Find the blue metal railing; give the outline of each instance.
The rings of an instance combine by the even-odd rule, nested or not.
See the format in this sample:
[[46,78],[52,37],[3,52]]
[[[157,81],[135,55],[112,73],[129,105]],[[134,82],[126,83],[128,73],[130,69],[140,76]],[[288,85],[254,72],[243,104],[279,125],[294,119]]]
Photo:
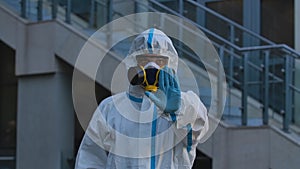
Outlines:
[[248,29],[244,28],[243,26],[236,23],[220,14],[198,3],[194,1],[190,0],[184,0],[187,2],[194,5],[198,8],[200,8],[207,13],[211,14],[212,15],[220,20],[225,21],[230,27],[230,37],[234,37],[234,31],[231,31],[235,28],[242,31],[244,33],[246,33],[258,39],[264,43],[265,44],[275,44],[275,43],[261,36],[260,35],[253,32]]
[[[269,107],[282,116],[283,129],[288,132],[289,126],[293,118],[295,101],[294,96],[300,93],[300,88],[296,86],[293,78],[294,74],[295,59],[300,59],[300,54],[286,45],[282,44],[277,44],[249,30],[225,17],[210,9],[192,0],[182,0],[174,1],[178,7],[176,10],[169,7],[161,2],[154,0],[148,0],[146,5],[145,1],[131,0],[130,2],[135,3],[134,7],[141,6],[149,11],[169,13],[185,19],[188,22],[198,27],[212,40],[214,45],[219,52],[224,66],[228,83],[230,88],[238,88],[241,92],[241,101],[240,105],[241,111],[241,125],[247,125],[248,121],[248,99],[251,97],[259,101],[262,105],[262,124],[268,124],[269,116]],[[76,11],[74,6],[71,0],[67,0],[62,3],[58,0],[21,0],[18,7],[20,16],[33,21],[52,19],[58,18],[59,14],[64,14],[63,18],[67,23],[72,24],[76,22],[74,17],[84,20],[88,23],[85,29],[95,29],[112,20],[113,16],[123,16],[122,11],[115,11],[112,1],[101,0],[79,1],[87,6],[86,8]],[[222,30],[214,30],[208,25],[196,21],[198,20],[189,16],[184,12],[189,10],[188,8],[196,9],[201,12],[220,25],[214,25],[215,27],[224,26]],[[257,42],[252,47],[244,43],[240,40],[246,37],[253,39]],[[180,44],[176,47],[183,52],[184,56],[190,59],[194,59],[191,52],[184,50]],[[14,0],[2,0],[2,2],[9,1],[10,5]]]
[[[233,74],[234,65],[231,63],[227,71],[227,79],[229,84],[236,84],[229,87],[239,87],[242,92],[242,101],[241,105],[242,113],[241,120],[243,125],[247,125],[247,109],[249,93],[249,87],[254,84],[259,85],[260,90],[263,90],[263,96],[260,96],[263,107],[263,124],[268,124],[268,111],[269,107],[275,108],[283,117],[283,129],[288,132],[289,124],[291,121],[292,110],[291,99],[295,92],[299,93],[299,88],[295,86],[292,80],[294,64],[292,64],[296,59],[300,57],[300,54],[295,51],[286,45],[282,44],[277,45],[263,37],[250,31],[238,24],[233,22],[219,14],[191,0],[187,0],[184,2],[189,2],[202,9],[206,12],[227,23],[231,29],[226,33],[231,35],[227,38],[208,29],[204,26],[194,22],[182,14],[183,7],[176,11],[154,0],[150,0],[148,1],[158,6],[168,13],[184,18],[201,29],[208,35],[214,38],[210,39],[216,39],[214,45],[218,48],[216,44],[220,46],[224,46],[229,50],[227,56],[230,63],[235,57],[233,56],[238,54],[240,61],[238,67],[242,72],[242,78],[238,79],[239,83],[233,83],[234,75]],[[234,43],[232,40],[235,33],[234,29],[237,29],[244,34],[246,33],[253,38],[260,42],[259,46],[243,46],[243,44]],[[269,92],[270,86],[281,83],[284,92],[280,93],[274,91],[279,95],[273,94],[271,98],[278,98],[276,97],[284,98],[284,100],[279,100],[285,103],[280,107],[276,107],[276,101],[273,106],[269,98],[271,93]],[[264,75],[260,81],[260,83],[252,82],[249,78],[249,74],[256,72],[256,74],[263,73]],[[262,57],[260,66],[256,66],[257,63],[253,63],[251,56],[255,52],[260,52],[259,57]],[[275,65],[270,65],[272,57],[275,57],[274,53],[282,53],[275,59],[283,61]],[[270,71],[270,67],[281,66],[283,67],[276,70]],[[284,71],[285,73],[279,77],[277,71]],[[180,0],[179,4],[184,4],[181,0]],[[155,10],[155,7],[151,8]],[[223,58],[225,56],[219,56]],[[256,97],[252,94],[254,98]]]

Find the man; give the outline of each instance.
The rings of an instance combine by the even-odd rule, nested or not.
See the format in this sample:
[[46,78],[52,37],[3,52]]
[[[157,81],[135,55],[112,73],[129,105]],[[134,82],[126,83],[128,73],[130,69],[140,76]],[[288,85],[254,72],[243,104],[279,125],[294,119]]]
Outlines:
[[206,109],[196,94],[191,91],[183,92],[181,91],[176,73],[178,64],[178,55],[170,39],[162,31],[152,28],[143,32],[138,36],[134,40],[128,55],[124,61],[128,69],[128,77],[130,84],[128,91],[111,96],[100,103],[91,120],[78,152],[75,167],[77,169],[86,169],[90,168],[103,169],[152,169],[156,168],[169,169],[191,169],[196,155],[196,148],[199,141],[208,130],[208,119]]

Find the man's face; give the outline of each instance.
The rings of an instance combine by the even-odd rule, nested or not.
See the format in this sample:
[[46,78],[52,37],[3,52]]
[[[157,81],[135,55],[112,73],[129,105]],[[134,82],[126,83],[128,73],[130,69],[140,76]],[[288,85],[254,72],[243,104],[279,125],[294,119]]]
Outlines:
[[136,56],[137,63],[139,66],[143,66],[143,67],[150,62],[154,62],[155,63],[159,66],[162,67],[168,64],[168,57],[156,55],[146,54],[148,55],[142,55]]

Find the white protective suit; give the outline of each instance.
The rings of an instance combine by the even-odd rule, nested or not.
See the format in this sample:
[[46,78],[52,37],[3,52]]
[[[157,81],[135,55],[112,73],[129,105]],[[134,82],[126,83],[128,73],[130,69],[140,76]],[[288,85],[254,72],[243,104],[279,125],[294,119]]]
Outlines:
[[[75,169],[152,169],[156,168],[167,169],[191,169],[196,155],[196,147],[199,141],[208,130],[208,119],[207,112],[205,107],[196,94],[191,91],[185,92],[181,92],[181,105],[179,110],[172,116],[161,111],[144,93],[144,89],[139,86],[129,86],[129,90],[110,97],[101,102],[94,114],[87,129],[79,149],[76,160]],[[178,59],[177,53],[170,39],[164,33],[157,29],[151,28],[140,34],[134,41],[128,55],[125,60],[126,67],[137,66],[135,56],[142,54],[155,54],[169,57],[168,66],[177,71]]]

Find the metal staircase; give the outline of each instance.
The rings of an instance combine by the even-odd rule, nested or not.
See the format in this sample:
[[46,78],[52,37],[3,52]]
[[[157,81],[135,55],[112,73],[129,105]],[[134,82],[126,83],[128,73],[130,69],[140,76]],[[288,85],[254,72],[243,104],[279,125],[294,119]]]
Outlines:
[[[294,73],[295,59],[299,58],[299,54],[289,47],[283,44],[277,44],[251,31],[206,7],[192,0],[183,0],[168,2],[160,2],[156,0],[149,0],[147,5],[153,11],[169,13],[184,18],[201,29],[212,41],[220,56],[225,70],[229,87],[229,95],[224,113],[224,118],[229,119],[233,117],[239,117],[241,125],[252,125],[251,123],[257,124],[257,120],[251,120],[251,116],[255,118],[260,117],[262,121],[260,125],[264,124],[268,124],[270,114],[274,114],[282,116],[283,130],[288,131],[290,123],[293,121],[294,105],[293,96],[299,93],[299,88],[295,86],[293,79]],[[216,24],[212,27],[203,22],[203,16],[209,17]],[[191,52],[182,49],[184,57],[188,58],[192,60]],[[248,107],[252,103],[260,106],[255,110],[260,112],[254,112]],[[239,103],[232,104],[231,102],[235,102],[239,97],[234,99],[234,92],[242,98]],[[190,14],[188,11],[196,11],[199,13],[198,17]],[[206,88],[200,93],[205,94],[209,93]],[[204,101],[210,96],[200,96]],[[214,27],[223,27],[221,31]],[[250,41],[253,43],[248,43]]]
[[[300,94],[300,88],[295,86],[294,77],[295,60],[299,58],[300,55],[288,46],[283,44],[277,44],[251,31],[210,9],[192,0],[180,0],[176,1],[156,0],[130,0],[125,3],[121,1],[92,0],[88,1],[52,0],[23,0],[19,2],[18,0],[2,0],[0,1],[21,16],[33,22],[52,19],[56,18],[61,19],[86,33],[90,35],[99,27],[112,20],[130,13],[151,11],[168,13],[182,18],[201,29],[212,42],[218,52],[223,64],[225,70],[228,87],[228,96],[223,116],[223,120],[238,125],[268,125],[270,117],[282,123],[282,127],[284,131],[289,131],[291,123],[294,124],[295,105],[294,96]],[[201,68],[201,61],[187,48],[186,48],[179,42],[175,44],[182,57],[193,63],[199,62],[198,68]],[[200,85],[201,98],[207,106],[210,106],[211,89]],[[121,55],[128,49],[128,43],[125,42],[117,46],[112,49]],[[133,5],[132,11],[126,8],[122,11],[122,5],[127,7],[129,3]],[[213,26],[205,22],[205,18],[209,18],[214,24]]]

